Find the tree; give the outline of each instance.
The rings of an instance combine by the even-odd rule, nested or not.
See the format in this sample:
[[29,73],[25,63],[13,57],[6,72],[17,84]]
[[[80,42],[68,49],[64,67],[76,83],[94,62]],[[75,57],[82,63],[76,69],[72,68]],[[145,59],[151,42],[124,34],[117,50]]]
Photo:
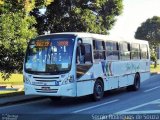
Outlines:
[[151,57],[150,55],[151,62],[152,60],[155,64],[154,63],[154,68],[158,67],[157,66],[157,56],[155,51],[151,50]]
[[37,28],[39,34],[43,34],[45,32],[43,31],[58,32],[68,32],[72,31],[83,32],[88,32],[104,34],[108,34],[108,32],[112,27],[116,21],[115,16],[121,15],[123,6],[122,4],[122,0],[83,0],[56,0],[46,7],[46,13],[42,15],[38,13],[35,9],[31,14],[35,16],[38,19],[37,24],[35,27]]
[[143,39],[148,40],[150,44],[151,55],[152,57],[150,58],[154,58],[151,60],[154,60],[155,64],[155,68],[156,67],[157,59],[156,53],[155,52],[157,51],[155,51],[158,46],[159,46],[160,42],[160,17],[156,16],[153,17],[148,19],[144,22],[142,23],[140,27],[139,26],[135,34],[135,38],[139,39]]
[[[22,65],[25,51],[28,40],[32,38],[38,34],[42,34],[46,31],[56,32],[71,31],[80,31],[107,34],[115,22],[116,21],[115,17],[121,14],[123,6],[122,5],[122,0],[91,0],[93,1],[87,0],[83,1],[83,0],[29,0],[0,0],[0,59],[0,72],[3,73],[3,78],[8,78],[12,72],[16,71],[21,72],[22,70]],[[41,14],[39,10],[41,8],[46,8],[46,14]]]
[[19,72],[22,72],[22,70],[24,55],[26,49],[27,43],[27,41],[37,35],[37,33],[35,27],[32,26],[37,23],[34,17],[29,15],[30,11],[37,7],[43,6],[48,4],[54,0],[51,0],[5,0],[1,0],[0,3],[0,72],[2,73],[2,77],[5,79],[7,79],[15,70]]

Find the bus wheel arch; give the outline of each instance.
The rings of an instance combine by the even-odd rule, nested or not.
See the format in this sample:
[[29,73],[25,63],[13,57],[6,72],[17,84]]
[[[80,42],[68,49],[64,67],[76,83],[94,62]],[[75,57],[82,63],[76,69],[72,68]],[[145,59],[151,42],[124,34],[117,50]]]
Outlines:
[[93,89],[93,93],[92,97],[94,101],[98,101],[102,99],[104,94],[104,83],[102,78],[100,77],[98,77],[95,81]]
[[136,91],[140,89],[140,80],[141,80],[139,72],[136,72],[135,76],[134,77],[134,81],[133,85],[127,86],[127,90],[130,91]]

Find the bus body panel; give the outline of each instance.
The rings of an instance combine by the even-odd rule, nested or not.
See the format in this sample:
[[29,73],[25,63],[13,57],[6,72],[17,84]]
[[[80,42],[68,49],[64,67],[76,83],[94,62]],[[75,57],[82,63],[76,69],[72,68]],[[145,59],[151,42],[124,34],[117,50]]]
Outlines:
[[[140,62],[138,61],[106,61],[106,66],[105,64],[104,69],[106,69],[105,73],[103,73],[103,69],[100,61],[98,64],[98,62],[93,65],[93,70],[92,68],[83,76],[78,80],[77,85],[77,96],[82,96],[86,95],[91,94],[93,93],[94,83],[96,79],[101,78],[103,79],[104,85],[104,89],[105,91],[128,86],[134,84],[134,78],[136,73],[139,73],[141,78],[141,82],[149,78],[150,75],[148,67],[149,66],[149,60],[145,60]],[[79,81],[83,81],[84,82],[79,82]],[[90,79],[92,80],[88,80],[88,79]],[[146,65],[147,63],[148,65]],[[90,74],[90,78],[89,77]],[[86,91],[87,90],[89,91]]]
[[105,82],[105,86],[104,89],[106,90],[110,90],[118,88],[118,83],[119,77],[115,76],[108,76]]
[[[94,85],[95,81],[98,79],[102,79],[104,84],[104,89],[105,91],[128,86],[134,84],[134,78],[136,73],[139,73],[142,82],[150,77],[150,57],[147,58],[149,59],[127,60],[106,60],[102,59],[96,60],[94,58],[94,53],[92,41],[95,38],[100,39],[103,41],[107,41],[107,37],[102,35],[97,36],[93,34],[88,34],[82,33],[84,34],[77,34],[77,36],[75,39],[75,43],[74,47],[73,52],[72,66],[70,71],[68,73],[55,75],[41,75],[29,74],[24,71],[24,75],[25,83],[24,82],[25,90],[25,94],[28,95],[35,95],[56,96],[65,96],[72,97],[88,95],[93,93]],[[86,63],[85,65],[80,65],[80,66],[76,64],[76,58],[77,38],[79,37],[83,38],[87,37],[90,39],[86,39],[86,43],[90,44],[92,49],[92,55],[93,63],[91,64]],[[69,76],[73,76],[74,81],[66,84],[63,84],[65,80],[69,78]],[[77,69],[81,68],[81,70],[79,74],[83,74],[79,77],[77,77]],[[53,82],[45,81],[46,80],[50,80],[54,81],[54,79],[57,83],[53,85]],[[92,67],[85,69],[83,68],[86,66],[88,65]],[[144,42],[148,47],[148,43],[145,41]],[[37,80],[37,76],[40,81],[35,81]],[[141,44],[144,41],[140,41]],[[84,38],[84,42],[85,44],[85,40]],[[27,82],[25,81],[29,81],[29,83]],[[138,43],[137,40],[136,43]],[[67,33],[70,34],[72,33]],[[149,46],[148,49],[149,51]]]
[[94,93],[93,92],[93,88],[92,90],[94,83],[94,76],[93,75],[94,67],[93,66],[95,65],[91,66],[91,68],[89,68],[89,70],[82,76],[76,80],[77,87],[76,92],[77,90],[77,96],[82,96],[90,94]]

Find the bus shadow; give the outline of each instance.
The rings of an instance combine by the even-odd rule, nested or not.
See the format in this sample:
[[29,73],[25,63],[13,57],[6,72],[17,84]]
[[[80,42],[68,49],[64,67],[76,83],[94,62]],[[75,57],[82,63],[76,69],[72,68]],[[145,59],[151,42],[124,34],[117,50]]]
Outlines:
[[[97,103],[95,102],[94,102],[91,96],[92,95],[88,95],[88,96],[79,97],[75,98],[71,98],[65,97],[61,99],[63,100],[57,101],[51,101],[51,102],[50,104],[57,107],[66,107],[64,106],[68,107],[79,105],[84,104],[82,105],[90,103]],[[123,93],[128,93],[126,89],[124,88],[120,88],[122,89],[119,89],[108,91],[105,92],[104,95],[103,99],[101,101],[97,101],[97,102],[101,102],[112,99],[113,97],[117,97],[119,95],[126,95]]]

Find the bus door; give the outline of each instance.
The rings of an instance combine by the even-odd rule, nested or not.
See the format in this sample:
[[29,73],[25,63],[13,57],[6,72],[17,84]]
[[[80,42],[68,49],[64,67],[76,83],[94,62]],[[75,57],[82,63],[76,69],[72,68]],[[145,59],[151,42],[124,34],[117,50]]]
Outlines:
[[92,49],[91,44],[87,43],[82,43],[81,45],[77,45],[76,58],[76,70],[77,86],[77,96],[81,96],[89,94],[93,93],[92,92],[91,86],[92,82],[91,80],[93,68],[92,67],[93,63],[92,56]]

